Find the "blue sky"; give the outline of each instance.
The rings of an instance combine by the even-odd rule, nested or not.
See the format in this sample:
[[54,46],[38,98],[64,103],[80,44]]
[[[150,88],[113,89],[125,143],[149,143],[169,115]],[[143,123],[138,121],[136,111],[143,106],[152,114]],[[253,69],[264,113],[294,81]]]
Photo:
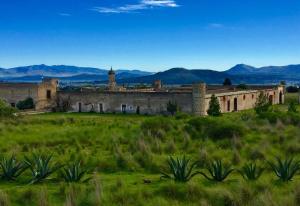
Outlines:
[[296,64],[300,63],[300,0],[294,0],[133,0],[20,0],[0,0],[0,66],[5,68],[24,65],[39,64],[61,64],[107,68],[111,65],[115,68],[141,69],[151,71],[160,71],[175,67],[184,67],[190,69],[206,69],[225,70],[239,63],[249,64],[255,66]]

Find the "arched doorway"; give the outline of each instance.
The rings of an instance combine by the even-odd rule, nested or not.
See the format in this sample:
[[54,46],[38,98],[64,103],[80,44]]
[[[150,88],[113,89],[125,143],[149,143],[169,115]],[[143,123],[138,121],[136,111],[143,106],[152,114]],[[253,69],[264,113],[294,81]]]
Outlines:
[[283,95],[282,91],[280,91],[279,96],[279,104],[283,104]]
[[78,103],[78,112],[82,112],[82,103]]
[[238,99],[236,98],[234,98],[234,111],[238,111]]

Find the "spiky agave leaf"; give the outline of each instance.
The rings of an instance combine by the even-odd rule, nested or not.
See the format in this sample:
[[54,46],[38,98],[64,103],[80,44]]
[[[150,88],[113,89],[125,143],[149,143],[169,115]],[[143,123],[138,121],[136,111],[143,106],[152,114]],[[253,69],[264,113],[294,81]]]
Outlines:
[[31,171],[32,175],[32,180],[31,178],[30,184],[38,183],[47,178],[56,171],[63,166],[56,163],[53,167],[50,163],[51,159],[52,159],[52,155],[42,155],[32,154],[32,159],[31,159],[26,156],[25,157],[25,162]]
[[208,168],[207,169],[210,175],[210,177],[205,173],[204,172],[200,172],[203,176],[209,180],[214,181],[221,182],[225,180],[228,176],[230,173],[234,171],[234,169],[232,169],[230,165],[224,165],[221,160],[218,160],[211,162]]
[[276,161],[275,163],[268,161],[268,163],[271,167],[274,172],[279,179],[283,181],[291,181],[296,174],[300,169],[300,161],[294,161],[294,159],[293,158],[289,158],[282,160],[278,157],[276,157]]
[[263,168],[257,166],[256,163],[247,163],[249,164],[245,164],[239,172],[243,177],[245,180],[249,180],[252,181],[256,180],[260,177],[264,170]]
[[170,174],[164,173],[166,172],[161,172],[162,175],[161,178],[172,179],[177,182],[187,182],[196,175],[200,173],[198,172],[193,172],[193,171],[196,166],[198,162],[195,162],[190,165],[190,159],[186,159],[186,158],[184,155],[182,158],[178,158],[177,156],[176,161],[173,157],[169,157],[168,161],[167,161],[169,169]]
[[4,180],[12,181],[14,180],[22,174],[27,168],[27,166],[22,162],[18,162],[13,154],[11,157],[7,159],[8,158],[3,157],[0,162],[0,164],[2,171],[1,178]]
[[80,182],[81,180],[83,181],[81,182],[86,182],[92,178],[88,178],[84,180],[81,179],[83,178],[87,171],[82,169],[81,166],[80,162],[76,162],[72,164],[65,168],[63,168],[63,177],[66,182]]

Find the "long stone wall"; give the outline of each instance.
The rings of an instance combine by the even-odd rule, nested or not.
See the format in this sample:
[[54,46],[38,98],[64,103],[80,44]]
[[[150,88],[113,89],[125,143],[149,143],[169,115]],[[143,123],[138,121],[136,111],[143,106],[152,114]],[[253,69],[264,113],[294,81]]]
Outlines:
[[70,111],[79,112],[88,112],[92,111],[99,112],[103,112],[118,113],[122,112],[131,113],[135,113],[139,110],[140,114],[156,114],[163,113],[167,111],[167,104],[169,101],[176,102],[180,108],[182,112],[192,113],[192,93],[179,93],[157,92],[98,92],[65,92],[61,91],[57,93],[60,105],[69,104],[70,108]]

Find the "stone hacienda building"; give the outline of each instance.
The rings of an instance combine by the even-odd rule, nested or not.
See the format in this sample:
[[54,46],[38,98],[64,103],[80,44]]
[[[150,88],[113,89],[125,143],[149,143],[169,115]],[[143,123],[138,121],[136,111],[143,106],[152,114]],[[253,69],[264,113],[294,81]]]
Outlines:
[[195,84],[188,86],[164,88],[159,80],[155,81],[153,88],[139,89],[130,89],[118,86],[115,80],[115,73],[112,69],[108,72],[109,78],[109,82],[105,91],[90,90],[70,91],[60,91],[57,89],[58,85],[58,81],[54,79],[45,79],[40,83],[35,84],[17,83],[0,83],[0,98],[4,100],[12,106],[16,106],[17,102],[25,99],[28,97],[32,97],[36,105],[36,110],[49,110],[54,108],[58,108],[72,112],[85,112],[114,113],[119,113],[124,112],[128,113],[153,114],[159,114],[167,112],[167,102],[176,102],[182,112],[198,115],[206,115],[209,105],[210,99],[213,94],[219,99],[222,113],[239,111],[253,108],[260,93],[262,92],[268,96],[269,100],[272,104],[280,104],[284,103],[284,97],[285,89],[283,85],[273,86],[251,86],[246,90],[242,90],[232,86],[219,86],[207,85],[204,83]]

